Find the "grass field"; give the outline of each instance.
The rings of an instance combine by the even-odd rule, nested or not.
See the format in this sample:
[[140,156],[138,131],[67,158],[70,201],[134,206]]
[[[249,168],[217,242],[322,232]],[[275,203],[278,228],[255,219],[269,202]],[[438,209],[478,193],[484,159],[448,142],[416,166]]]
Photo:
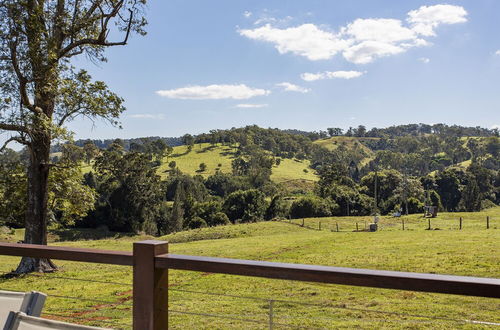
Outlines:
[[[163,159],[162,164],[158,169],[158,173],[163,179],[167,177],[169,169],[168,162],[175,161],[178,168],[183,172],[192,175],[198,174],[207,177],[216,173],[217,169],[225,173],[231,173],[232,170],[231,163],[235,156],[236,148],[231,146],[221,146],[223,145],[212,146],[209,143],[195,144],[191,152],[188,152],[187,146],[181,146],[175,147],[172,155]],[[313,170],[309,168],[310,161],[306,160],[282,159],[279,166],[273,166],[271,179],[278,183],[290,180],[302,180],[317,181],[317,176]],[[204,162],[207,166],[206,170],[202,172],[199,171],[199,165]],[[303,172],[305,168],[308,172]]]
[[[187,231],[163,237],[170,242],[171,253],[351,267],[500,278],[500,207],[479,213],[444,213],[432,221],[433,226],[442,230],[427,230],[427,221],[415,215],[405,218],[408,230],[401,231],[401,219],[382,217],[380,223],[381,230],[376,232],[353,232],[356,221],[360,224],[369,218],[339,218],[305,219],[305,227],[300,227],[301,220],[236,225]],[[170,314],[171,328],[236,328],[267,329],[269,300],[274,300],[274,322],[298,327],[323,328],[399,328],[417,329],[484,328],[488,326],[459,322],[465,320],[474,320],[500,323],[500,301],[492,299],[309,283],[180,271],[171,271],[169,280]],[[38,290],[49,294],[44,316],[95,325],[131,328],[131,268],[125,267],[57,261],[62,270],[53,274],[39,274],[16,278],[0,278],[0,289],[21,290]],[[130,250],[133,242],[147,237],[123,237],[114,239],[62,242],[57,245],[122,250]],[[18,258],[0,256],[0,272],[8,272],[17,264]],[[249,319],[256,322],[250,323],[234,320],[181,313],[212,314]],[[455,228],[460,216],[464,219],[462,231]],[[485,219],[489,214],[491,221],[489,230],[485,229]],[[339,223],[340,232],[331,231],[335,223]],[[95,280],[104,282],[82,282],[75,279]],[[81,302],[72,298],[94,299]],[[320,220],[324,228],[316,230]],[[237,297],[222,296],[218,294],[233,295]],[[427,316],[433,319],[411,315]]]

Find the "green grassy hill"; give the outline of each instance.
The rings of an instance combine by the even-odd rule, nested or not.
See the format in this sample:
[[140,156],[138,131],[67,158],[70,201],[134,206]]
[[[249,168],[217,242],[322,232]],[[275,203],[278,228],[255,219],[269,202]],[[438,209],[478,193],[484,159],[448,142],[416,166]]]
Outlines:
[[[306,219],[306,228],[298,225],[302,221],[266,222],[200,229],[177,233],[162,238],[172,242],[169,249],[172,253],[376,269],[490,277],[500,278],[500,206],[480,213],[444,213],[432,222],[442,230],[425,230],[428,221],[416,215],[406,218],[409,230],[399,230],[401,219],[385,217],[381,221],[381,230],[377,232],[353,232],[355,223],[370,219],[352,217],[348,218]],[[492,299],[309,283],[181,271],[170,271],[169,308],[174,311],[170,313],[171,329],[200,328],[230,329],[235,328],[264,329],[268,321],[269,298],[274,300],[274,321],[296,327],[321,328],[450,329],[480,327],[459,321],[468,320],[500,322],[500,300]],[[38,290],[49,294],[44,316],[88,324],[129,329],[131,322],[131,271],[129,267],[98,265],[58,261],[61,270],[53,274],[36,274],[18,278],[0,278],[0,289],[21,290]],[[57,245],[122,250],[131,250],[132,242],[146,237],[122,237],[116,239],[64,242]],[[17,264],[18,258],[0,256],[0,272],[8,272]],[[250,319],[257,323],[244,323],[230,319],[182,314],[187,312]],[[459,216],[464,217],[464,229],[460,231],[455,226]],[[491,229],[485,230],[485,215],[491,216]],[[341,222],[340,232],[330,230],[334,222]],[[317,230],[318,221],[331,223]],[[82,282],[70,279],[96,280],[105,282]],[[76,300],[70,297],[77,297],[96,300]],[[413,315],[435,317],[430,319]]]
[[[163,178],[167,177],[169,169],[168,165],[170,161],[175,161],[178,168],[183,172],[192,175],[198,174],[207,177],[216,173],[217,169],[225,173],[231,173],[232,170],[231,163],[235,156],[236,148],[231,146],[221,146],[223,145],[212,146],[208,143],[203,143],[199,144],[195,144],[191,152],[188,152],[187,146],[182,146],[174,147],[173,154],[163,159],[162,164],[158,169],[158,174]],[[283,159],[279,166],[275,165],[272,170],[273,173],[271,179],[278,183],[291,180],[303,180],[316,181],[317,177],[313,170],[309,168],[309,160]],[[207,164],[207,169],[201,173],[198,166],[202,163]]]

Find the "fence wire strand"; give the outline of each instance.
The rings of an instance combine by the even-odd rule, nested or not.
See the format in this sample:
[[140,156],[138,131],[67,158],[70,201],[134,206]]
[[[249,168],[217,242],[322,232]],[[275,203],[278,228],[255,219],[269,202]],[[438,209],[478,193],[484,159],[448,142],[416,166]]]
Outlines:
[[[296,305],[320,307],[325,308],[329,308],[361,312],[370,313],[399,316],[400,317],[424,318],[433,321],[444,321],[460,323],[485,324],[486,325],[500,325],[500,323],[474,320],[465,320],[436,316],[402,313],[396,312],[367,309],[360,308],[313,303],[293,301],[277,299],[269,299],[257,297],[241,296],[236,295],[197,291],[181,289],[171,289],[170,287],[169,291],[208,295],[251,300],[254,300],[266,302],[272,301],[277,303],[292,304]],[[310,319],[315,317],[303,317],[285,316],[281,316],[282,317],[295,318]],[[336,320],[331,318],[325,318],[329,320]]]

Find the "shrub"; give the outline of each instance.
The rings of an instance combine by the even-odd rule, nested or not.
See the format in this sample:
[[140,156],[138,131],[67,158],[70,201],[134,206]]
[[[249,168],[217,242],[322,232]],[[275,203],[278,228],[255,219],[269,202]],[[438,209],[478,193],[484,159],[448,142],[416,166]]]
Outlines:
[[329,199],[324,199],[317,197],[313,197],[309,196],[307,197],[303,197],[293,202],[290,210],[290,214],[292,218],[319,217],[331,216],[334,210],[340,206],[334,202]]
[[255,222],[263,219],[267,206],[265,199],[265,195],[261,191],[254,189],[242,191],[241,190],[231,193],[224,202],[223,209],[230,221],[234,223],[238,220],[241,220],[238,222]]
[[194,217],[189,221],[188,226],[191,229],[203,228],[207,227],[207,224],[204,219],[203,219],[199,217]]

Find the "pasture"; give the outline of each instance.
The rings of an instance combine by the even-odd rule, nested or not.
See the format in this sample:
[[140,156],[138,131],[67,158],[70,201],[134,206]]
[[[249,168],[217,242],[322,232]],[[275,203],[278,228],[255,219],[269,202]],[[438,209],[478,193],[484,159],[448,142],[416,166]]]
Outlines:
[[[185,231],[160,238],[171,242],[170,249],[172,253],[363,268],[500,278],[500,207],[477,213],[445,213],[433,220],[441,230],[425,230],[428,222],[417,215],[406,217],[408,230],[403,231],[399,228],[401,219],[382,217],[380,223],[381,230],[377,232],[353,232],[353,223],[368,220],[361,217],[339,218],[305,219],[305,227],[300,226],[301,220],[244,224]],[[283,324],[315,328],[402,328],[423,329],[468,328],[479,327],[464,320],[486,321],[500,323],[500,301],[492,299],[332,285],[315,284],[183,271],[170,271],[170,318],[172,328],[266,328],[269,315],[269,301],[273,300],[274,323]],[[0,289],[21,290],[39,290],[49,294],[45,316],[88,324],[129,328],[131,323],[131,273],[128,267],[89,264],[59,261],[60,271],[53,274],[37,274],[16,278],[0,278]],[[133,242],[149,237],[134,236],[111,239],[60,242],[56,245],[122,250],[130,250]],[[0,272],[7,273],[15,267],[18,258],[0,256]],[[462,231],[452,227],[461,215],[465,221]],[[331,231],[327,224],[340,223],[341,232]],[[485,228],[485,218],[488,214],[491,220],[490,229]],[[325,224],[321,231],[315,228],[319,221]],[[253,322],[245,322],[231,318],[243,318]],[[226,318],[207,316],[218,315]]]
[[[231,163],[235,156],[237,148],[233,146],[218,145],[214,146],[208,143],[200,143],[193,146],[191,152],[188,152],[188,146],[182,146],[174,147],[173,153],[162,160],[162,163],[156,171],[164,180],[168,175],[169,169],[168,165],[171,161],[175,161],[178,169],[187,174],[192,175],[200,175],[207,177],[214,174],[218,171],[225,173],[232,173]],[[279,183],[291,180],[298,180],[317,181],[317,176],[313,170],[309,168],[310,160],[282,159],[280,165],[273,165],[271,178],[274,182]],[[199,165],[204,162],[207,167],[205,171],[200,171]]]

